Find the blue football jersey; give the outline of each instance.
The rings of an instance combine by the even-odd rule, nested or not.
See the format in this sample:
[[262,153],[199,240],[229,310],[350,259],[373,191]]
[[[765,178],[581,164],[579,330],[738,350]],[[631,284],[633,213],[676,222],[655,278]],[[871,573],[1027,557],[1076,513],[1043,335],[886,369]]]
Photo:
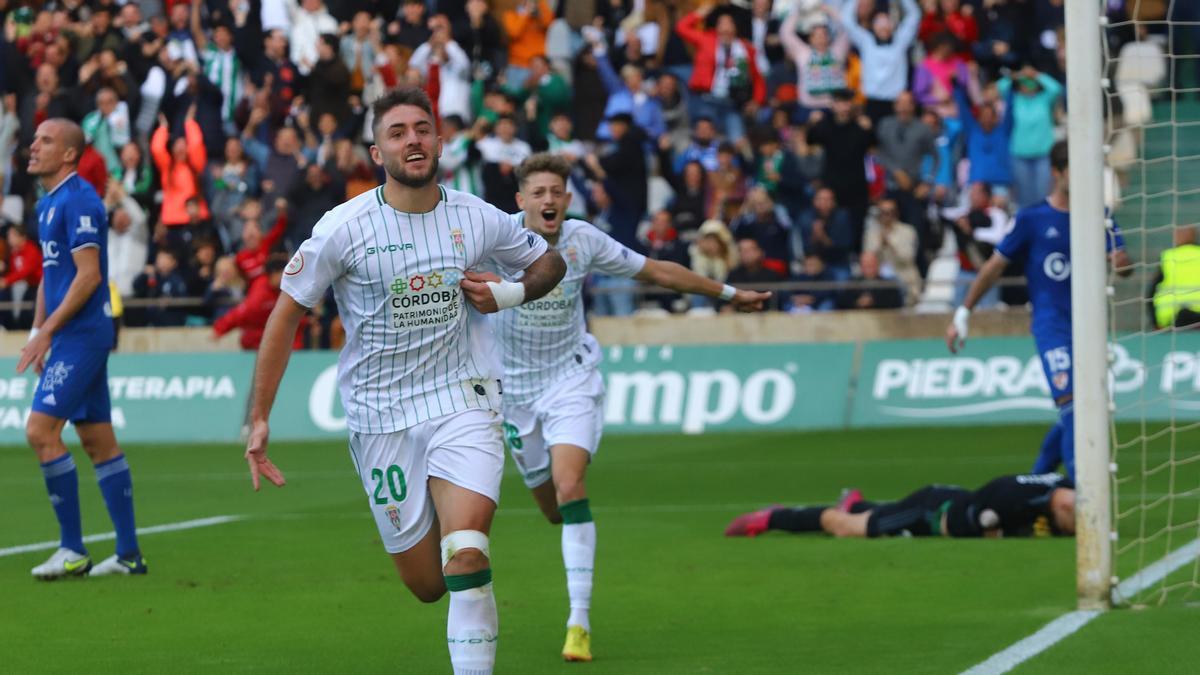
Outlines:
[[76,174],[72,174],[37,202],[38,233],[43,257],[43,279],[46,316],[52,314],[63,301],[77,272],[72,253],[88,247],[97,247],[102,281],[82,308],[55,334],[55,342],[67,340],[99,349],[111,349],[114,340],[109,293],[107,262],[107,221],[105,207],[93,187]]
[[[1021,210],[1017,213],[1012,231],[1001,241],[996,250],[1007,259],[1023,263],[1030,300],[1033,306],[1032,331],[1035,336],[1062,334],[1070,338],[1071,316],[1071,304],[1070,217],[1068,212],[1058,210],[1045,201]],[[1107,234],[1106,251],[1111,252],[1124,247],[1124,241],[1115,222],[1112,231]]]

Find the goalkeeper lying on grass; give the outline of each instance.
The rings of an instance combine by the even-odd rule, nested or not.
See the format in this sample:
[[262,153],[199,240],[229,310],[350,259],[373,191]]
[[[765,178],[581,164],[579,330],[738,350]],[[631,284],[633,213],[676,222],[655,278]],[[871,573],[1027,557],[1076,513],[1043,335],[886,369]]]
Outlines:
[[734,519],[725,531],[726,536],[755,536],[767,530],[798,532],[822,531],[838,537],[924,536],[975,537],[1009,537],[1073,535],[1075,531],[1075,492],[1073,483],[1063,475],[1049,473],[998,477],[974,492],[955,486],[929,485],[900,500],[891,502],[868,502],[857,489],[845,491],[837,506],[794,507],[773,507],[742,515]]

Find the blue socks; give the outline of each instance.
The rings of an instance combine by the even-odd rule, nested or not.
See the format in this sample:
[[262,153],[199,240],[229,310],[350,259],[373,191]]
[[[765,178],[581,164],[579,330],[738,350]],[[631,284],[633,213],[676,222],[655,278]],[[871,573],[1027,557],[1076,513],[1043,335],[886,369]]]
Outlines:
[[1042,474],[1056,471],[1062,459],[1062,432],[1061,421],[1057,421],[1048,431],[1042,442],[1037,459],[1031,471],[1035,474]]
[[87,554],[83,543],[77,471],[72,457],[69,453],[49,462],[42,463],[41,467],[49,497],[60,526],[60,546],[82,554]]
[[95,465],[96,477],[116,532],[116,554],[122,558],[130,558],[139,554],[134,517],[131,474],[125,456],[122,454],[112,459]]
[[1073,401],[1060,408],[1059,413],[1060,418],[1059,423],[1062,435],[1061,444],[1062,459],[1067,477],[1073,481],[1075,480],[1074,433],[1074,410]]
[[1036,474],[1055,472],[1061,462],[1068,476],[1073,482],[1075,469],[1074,452],[1074,425],[1073,402],[1069,402],[1059,408],[1059,420],[1047,433],[1043,440],[1038,457],[1031,471]]

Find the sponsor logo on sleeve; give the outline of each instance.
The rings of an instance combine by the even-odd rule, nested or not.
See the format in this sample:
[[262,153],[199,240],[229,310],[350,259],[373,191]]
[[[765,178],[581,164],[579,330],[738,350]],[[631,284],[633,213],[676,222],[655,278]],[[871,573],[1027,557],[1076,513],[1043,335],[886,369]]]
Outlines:
[[301,251],[297,251],[284,269],[284,274],[290,276],[294,276],[298,274],[303,270],[305,262]]

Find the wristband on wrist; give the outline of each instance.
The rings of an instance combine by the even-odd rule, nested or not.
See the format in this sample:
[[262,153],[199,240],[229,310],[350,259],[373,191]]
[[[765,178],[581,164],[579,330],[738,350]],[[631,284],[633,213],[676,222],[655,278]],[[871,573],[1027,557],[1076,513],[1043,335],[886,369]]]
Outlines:
[[718,298],[723,301],[730,301],[736,296],[737,289],[730,285],[724,284]]
[[519,282],[510,282],[506,281],[498,282],[489,282],[486,283],[490,289],[497,304],[498,309],[502,310],[518,306],[524,302],[525,298],[525,287],[523,283]]
[[31,341],[37,336],[41,329],[37,327],[31,327],[27,340],[27,342]]

